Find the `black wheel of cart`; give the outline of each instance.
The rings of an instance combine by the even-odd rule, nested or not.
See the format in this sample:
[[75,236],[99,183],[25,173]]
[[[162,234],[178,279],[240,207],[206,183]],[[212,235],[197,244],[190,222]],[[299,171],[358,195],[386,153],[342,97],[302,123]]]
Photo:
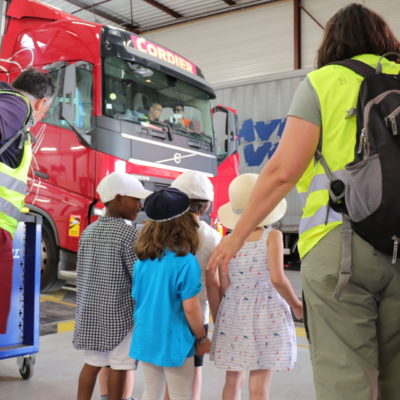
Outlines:
[[25,380],[27,380],[31,378],[33,374],[33,368],[35,361],[35,357],[33,356],[22,356],[17,358],[17,363],[21,377]]

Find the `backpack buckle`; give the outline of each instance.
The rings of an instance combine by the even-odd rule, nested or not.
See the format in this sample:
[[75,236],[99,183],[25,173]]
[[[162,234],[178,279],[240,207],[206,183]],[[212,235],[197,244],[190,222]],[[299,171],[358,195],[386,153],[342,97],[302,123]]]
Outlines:
[[384,118],[386,125],[390,130],[391,128],[392,133],[394,136],[398,135],[398,131],[397,126],[396,119],[394,115],[390,115]]
[[338,179],[336,179],[330,182],[329,198],[329,202],[331,207],[334,211],[343,213],[347,213],[347,208],[345,202],[345,184],[342,180]]

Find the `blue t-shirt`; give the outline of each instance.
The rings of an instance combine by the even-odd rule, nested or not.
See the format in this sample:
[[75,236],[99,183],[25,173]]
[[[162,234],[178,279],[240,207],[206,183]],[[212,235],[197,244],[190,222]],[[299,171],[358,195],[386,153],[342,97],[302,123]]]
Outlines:
[[201,290],[201,272],[200,267],[194,255],[190,254],[180,257],[170,250],[166,250],[165,255],[159,259],[152,260],[148,259],[136,261],[134,266],[132,296],[135,300],[134,321],[134,328],[129,356],[135,359],[164,367],[175,367],[182,366],[186,358],[195,355],[195,337],[191,331],[183,310],[183,301],[197,295]]

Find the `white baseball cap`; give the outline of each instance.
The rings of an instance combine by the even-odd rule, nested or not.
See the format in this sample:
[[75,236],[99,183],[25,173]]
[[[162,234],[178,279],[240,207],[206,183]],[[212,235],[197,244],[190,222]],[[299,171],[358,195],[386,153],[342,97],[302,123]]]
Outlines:
[[99,195],[101,200],[103,204],[113,200],[117,195],[133,197],[139,199],[144,199],[153,192],[145,189],[140,181],[136,177],[132,175],[127,173],[117,172],[113,172],[102,179],[98,185],[96,190]]
[[[258,174],[250,173],[246,173],[236,177],[231,183],[229,187],[229,196],[230,202],[222,206],[218,210],[218,217],[222,224],[229,229],[234,229],[239,219],[247,205],[252,191],[258,178]],[[287,207],[287,203],[285,199],[282,199],[274,209],[260,222],[259,227],[270,225],[280,220],[285,214]]]
[[172,182],[171,187],[175,188],[185,193],[190,199],[203,200],[213,201],[214,197],[214,191],[212,183],[209,179],[205,174],[198,171],[185,171],[180,175]]

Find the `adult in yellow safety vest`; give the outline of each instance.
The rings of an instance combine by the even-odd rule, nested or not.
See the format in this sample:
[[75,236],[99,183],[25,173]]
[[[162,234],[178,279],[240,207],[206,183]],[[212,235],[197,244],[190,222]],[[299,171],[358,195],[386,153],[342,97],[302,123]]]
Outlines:
[[156,102],[153,102],[150,107],[149,110],[148,115],[146,115],[146,118],[150,121],[159,121],[159,119],[163,110],[163,106],[160,104]]
[[[390,257],[379,252],[353,232],[351,252],[352,262],[352,275],[339,300],[332,295],[338,282],[341,259],[342,216],[328,209],[328,181],[323,167],[313,159],[321,138],[323,155],[332,171],[340,173],[348,162],[353,161],[356,136],[356,119],[349,117],[348,110],[355,108],[362,77],[344,66],[328,64],[345,59],[354,58],[375,68],[380,55],[389,52],[400,52],[400,44],[385,21],[379,15],[360,4],[352,4],[341,9],[328,21],[317,57],[318,69],[308,74],[297,90],[290,108],[285,129],[277,151],[262,170],[247,207],[232,234],[222,240],[210,259],[208,267],[227,269],[229,261],[243,244],[247,236],[258,224],[296,184],[303,201],[303,212],[299,232],[299,250],[302,261],[301,267],[306,318],[317,399],[334,400],[397,399],[400,362],[400,261],[392,265]],[[399,75],[400,65],[395,55],[382,60],[383,73]]]
[[50,76],[31,67],[19,75],[17,79],[10,85],[4,82],[0,82],[0,333],[5,333],[7,328],[7,321],[9,312],[12,281],[12,269],[13,263],[12,242],[15,231],[18,225],[21,209],[23,208],[26,191],[27,177],[32,155],[31,143],[29,133],[29,128],[42,119],[50,105],[55,89]]

